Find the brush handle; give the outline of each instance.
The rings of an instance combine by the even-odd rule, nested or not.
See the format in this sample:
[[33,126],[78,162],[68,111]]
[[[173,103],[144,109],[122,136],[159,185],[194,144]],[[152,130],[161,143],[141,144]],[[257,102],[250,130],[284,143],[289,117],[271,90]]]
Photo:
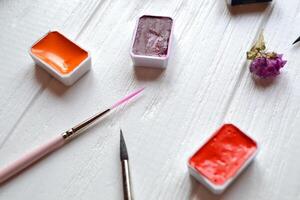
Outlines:
[[65,144],[65,142],[64,138],[60,135],[59,135],[46,143],[38,147],[27,153],[17,160],[11,163],[5,167],[1,169],[0,170],[0,184],[4,182],[10,178],[11,177],[20,172],[24,169],[40,159],[45,156],[49,154],[55,150],[59,148]]

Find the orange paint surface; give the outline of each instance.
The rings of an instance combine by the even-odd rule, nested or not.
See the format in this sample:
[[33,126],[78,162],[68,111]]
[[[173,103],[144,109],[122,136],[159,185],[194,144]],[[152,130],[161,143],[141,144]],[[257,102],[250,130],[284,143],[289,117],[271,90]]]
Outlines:
[[216,134],[190,158],[189,163],[195,170],[199,172],[203,175],[213,183],[217,185],[221,185],[225,183],[230,177],[234,176],[237,172],[248,159],[254,154],[257,149],[257,144],[240,130],[232,124],[225,124],[215,133]]
[[83,61],[88,57],[88,52],[87,52],[75,44],[64,36],[58,32],[54,31],[55,32],[50,32],[43,38],[32,47],[31,50],[32,54],[33,54],[48,64],[61,74],[67,74],[71,72]]

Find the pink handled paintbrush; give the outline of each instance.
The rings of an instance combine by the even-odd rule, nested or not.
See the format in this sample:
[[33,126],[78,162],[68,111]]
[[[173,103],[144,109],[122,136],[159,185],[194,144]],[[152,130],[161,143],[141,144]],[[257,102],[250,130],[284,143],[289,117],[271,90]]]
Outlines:
[[130,94],[122,99],[118,101],[109,108],[101,112],[96,114],[90,118],[82,122],[60,135],[56,137],[44,144],[29,152],[19,159],[11,163],[5,167],[0,170],[0,184],[4,182],[10,178],[35,162],[49,154],[55,150],[61,147],[72,139],[79,135],[81,133],[93,124],[99,119],[103,117],[111,111],[129,100],[140,93],[145,89],[142,88]]

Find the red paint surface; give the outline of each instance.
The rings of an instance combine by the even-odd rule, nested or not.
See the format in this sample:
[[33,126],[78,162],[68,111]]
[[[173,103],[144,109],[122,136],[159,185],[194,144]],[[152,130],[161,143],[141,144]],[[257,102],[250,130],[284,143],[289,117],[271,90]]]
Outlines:
[[217,185],[221,185],[225,183],[230,177],[234,176],[237,172],[250,157],[250,156],[254,154],[257,149],[257,144],[240,130],[232,124],[226,124],[221,127],[209,141],[205,144],[190,158],[189,163],[195,170],[199,172],[212,182]]

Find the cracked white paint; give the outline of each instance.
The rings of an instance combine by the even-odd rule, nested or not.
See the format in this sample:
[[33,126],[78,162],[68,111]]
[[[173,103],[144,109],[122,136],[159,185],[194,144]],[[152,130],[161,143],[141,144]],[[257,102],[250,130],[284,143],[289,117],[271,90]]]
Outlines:
[[[299,106],[300,98],[300,76],[299,63],[300,47],[290,45],[299,35],[299,20],[300,2],[296,0],[284,1],[275,1],[269,6],[256,5],[237,7],[233,9],[226,7],[225,1],[215,0],[180,0],[160,1],[140,0],[124,1],[120,0],[58,1],[14,1],[2,0],[0,4],[0,96],[0,167],[19,157],[22,153],[45,141],[99,110],[135,88],[142,86],[147,86],[145,94],[136,101],[111,115],[90,130],[84,135],[27,170],[0,188],[0,199],[10,200],[27,199],[122,199],[121,174],[118,155],[119,127],[123,129],[131,159],[131,169],[136,199],[157,199],[254,200],[287,200],[300,198],[300,172],[300,152],[299,148],[300,136],[298,129],[300,122]],[[224,122],[232,122],[256,139],[262,147],[257,159],[233,185],[221,196],[214,196],[188,175],[186,164],[187,159],[202,142]],[[91,71],[70,88],[66,88],[42,70],[35,67],[27,51],[34,41],[50,29],[57,28],[92,52],[93,67]],[[129,49],[136,18],[143,14],[170,15],[175,19],[174,43],[174,51],[166,71],[133,68],[129,54]],[[271,84],[254,82],[249,74],[245,60],[245,53],[255,40],[257,34],[263,27],[269,49],[284,53],[288,61],[281,76]]]

